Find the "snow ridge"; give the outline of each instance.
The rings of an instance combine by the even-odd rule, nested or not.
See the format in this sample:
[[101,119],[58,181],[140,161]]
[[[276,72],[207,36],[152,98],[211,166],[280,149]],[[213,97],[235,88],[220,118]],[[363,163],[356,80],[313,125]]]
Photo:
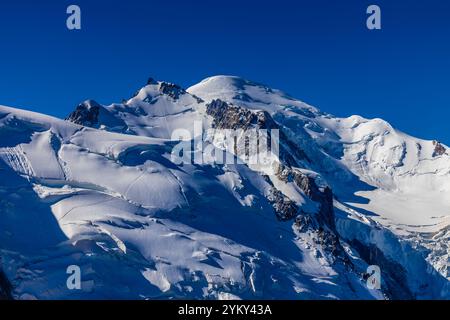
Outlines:
[[[0,246],[1,268],[12,287],[11,294],[16,299],[106,298],[149,299],[179,298],[238,299],[263,298],[304,299],[449,299],[449,250],[450,184],[450,158],[448,147],[436,141],[427,141],[406,135],[380,119],[365,119],[361,117],[337,118],[275,89],[233,76],[218,76],[208,78],[186,90],[174,84],[152,79],[129,100],[107,106],[89,100],[78,105],[66,121],[26,111],[0,106]],[[266,171],[244,159],[238,162],[239,150],[233,151],[234,164],[203,163],[173,163],[171,156],[172,148],[180,142],[171,136],[175,129],[183,129],[195,136],[194,122],[200,122],[202,129],[273,128],[280,131],[280,156],[275,160],[275,172]],[[81,291],[70,291],[65,286],[67,265],[80,265],[83,277]],[[367,266],[380,265],[383,281],[380,289],[372,290],[366,286]],[[205,143],[215,150],[215,156],[226,151],[216,131],[211,131]],[[237,139],[238,148],[245,148],[245,141]]]

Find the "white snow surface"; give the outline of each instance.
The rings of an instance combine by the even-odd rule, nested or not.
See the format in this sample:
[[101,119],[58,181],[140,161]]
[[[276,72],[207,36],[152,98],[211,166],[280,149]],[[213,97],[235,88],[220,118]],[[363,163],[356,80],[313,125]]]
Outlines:
[[[440,155],[434,154],[436,143],[415,138],[397,130],[381,119],[365,119],[361,117],[337,118],[274,89],[236,77],[216,76],[204,80],[174,98],[160,92],[160,82],[147,85],[125,103],[106,106],[108,122],[96,129],[80,126],[66,121],[32,112],[0,106],[0,264],[14,287],[13,296],[19,299],[106,299],[110,298],[139,299],[193,298],[218,299],[382,299],[386,296],[379,290],[369,290],[361,276],[369,263],[354,246],[355,242],[376,246],[388,260],[405,269],[405,284],[416,299],[449,298],[450,151]],[[244,108],[267,111],[311,161],[298,169],[314,177],[319,185],[329,185],[334,192],[337,230],[356,269],[348,270],[331,260],[311,234],[298,232],[292,221],[278,221],[267,198],[270,186],[262,174],[244,164],[226,165],[177,165],[171,161],[170,153],[175,142],[170,139],[175,129],[183,128],[193,132],[192,123],[199,119],[207,128],[212,120],[205,114],[206,104],[213,99],[220,99]],[[300,190],[272,177],[271,182],[288,197],[307,211],[311,203]],[[82,271],[82,290],[69,290],[66,285],[68,265],[79,265]],[[116,123],[125,123],[126,130],[116,127]]]

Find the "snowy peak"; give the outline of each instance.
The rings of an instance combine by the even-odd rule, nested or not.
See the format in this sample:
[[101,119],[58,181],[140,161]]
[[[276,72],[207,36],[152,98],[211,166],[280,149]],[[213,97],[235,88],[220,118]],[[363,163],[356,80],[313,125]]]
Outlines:
[[233,99],[250,102],[255,98],[250,95],[251,91],[263,93],[275,93],[282,97],[289,98],[286,94],[278,90],[275,90],[264,85],[235,76],[229,76],[221,75],[207,78],[203,80],[199,83],[188,88],[187,91],[194,94],[199,93],[204,96],[208,96],[208,93],[215,96],[222,95],[223,100],[228,100]]
[[137,135],[169,139],[173,131],[177,128],[182,128],[192,124],[199,117],[198,113],[204,110],[204,104],[202,99],[190,94],[178,85],[169,82],[159,81],[150,78],[145,86],[136,92],[133,97],[126,101],[105,106],[100,105],[90,100],[81,104],[68,116],[67,120],[87,126],[118,132]]
[[[445,178],[450,170],[449,157],[446,147],[440,143],[413,138],[395,129],[383,119],[367,119],[354,115],[347,118],[340,118],[324,113],[313,107],[291,97],[279,90],[270,88],[261,84],[233,76],[215,76],[206,79],[186,90],[175,84],[149,79],[146,86],[141,89],[129,100],[121,104],[102,106],[93,101],[84,102],[68,117],[70,121],[87,126],[130,134],[169,139],[176,129],[184,129],[193,133],[193,122],[209,123],[213,105],[215,114],[220,113],[220,105],[229,110],[239,107],[239,112],[226,112],[221,114],[236,117],[253,111],[272,121],[272,127],[282,127],[285,136],[295,148],[291,147],[292,153],[299,148],[303,158],[309,160],[303,165],[306,169],[321,173],[330,185],[342,191],[341,182],[354,183],[355,178],[377,188],[392,190],[415,191],[410,188],[412,180],[423,181],[425,172],[437,172],[443,179],[433,177],[431,182],[426,181],[427,188],[431,185],[434,190],[450,190]],[[243,127],[238,119],[224,119],[221,128]]]
[[266,111],[272,114],[277,111],[285,109],[287,110],[292,109],[297,112],[313,117],[315,113],[319,112],[317,109],[291,97],[287,94],[280,90],[271,88],[265,85],[233,76],[213,76],[205,79],[199,83],[188,88],[187,91],[201,98],[206,101],[210,101],[214,99],[220,99],[224,101],[236,104],[251,109],[257,109]]
[[151,104],[155,103],[155,100],[159,98],[171,99],[174,103],[178,100],[186,98],[188,99],[192,99],[191,103],[197,102],[201,104],[202,100],[192,96],[188,93],[181,87],[179,85],[168,82],[162,81],[157,81],[152,78],[148,78],[147,85],[137,92],[126,104],[130,104],[139,100],[147,103]]
[[[218,298],[225,296],[245,298],[447,298],[449,293],[448,245],[450,174],[450,158],[447,147],[436,141],[427,141],[408,136],[381,119],[365,119],[359,116],[340,118],[320,111],[280,91],[258,83],[231,76],[216,76],[204,80],[186,90],[174,84],[151,79],[129,100],[105,106],[90,99],[78,105],[65,121],[38,114],[0,106],[0,212],[6,212],[4,224],[0,224],[0,253],[6,262],[5,273],[11,279],[13,272],[56,245],[55,261],[64,256],[68,264],[81,263],[94,269],[99,286],[75,294],[84,297],[157,297]],[[57,288],[61,273],[50,256],[43,275],[21,282],[13,291],[14,297],[66,297],[72,295],[61,289],[42,294],[42,284],[53,283]],[[251,162],[253,156],[262,154],[259,143],[250,143],[242,131],[256,129],[271,141],[275,134],[279,139],[279,155],[267,155],[272,171]],[[176,162],[172,156],[173,148],[180,145],[203,146],[186,152],[196,157],[207,149],[213,162]],[[367,265],[380,265],[383,279],[380,290],[368,290],[365,282]],[[121,284],[112,283],[105,270],[127,275]],[[239,132],[230,149],[225,138],[226,130]],[[197,121],[205,133],[199,145],[193,127]],[[180,129],[188,130],[192,137],[186,140],[171,134]],[[28,237],[21,236],[23,226],[33,226],[38,223],[51,227],[27,229]],[[225,164],[215,161],[229,153],[233,161]],[[41,266],[30,266],[27,274],[35,274]],[[76,260],[81,249],[84,253],[81,262]],[[24,215],[32,211],[38,215]]]

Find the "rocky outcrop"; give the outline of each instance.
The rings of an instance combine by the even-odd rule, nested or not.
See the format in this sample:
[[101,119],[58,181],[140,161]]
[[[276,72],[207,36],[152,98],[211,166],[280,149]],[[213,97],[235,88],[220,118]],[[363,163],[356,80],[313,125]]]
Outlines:
[[446,154],[446,148],[438,141],[434,140],[433,142],[434,148],[433,155],[431,156],[435,157],[440,156]]
[[283,165],[280,165],[277,173],[278,178],[286,182],[293,181],[305,194],[309,198],[313,201],[319,203],[319,210],[317,214],[318,227],[328,229],[333,232],[336,232],[335,219],[333,205],[333,194],[331,189],[327,186],[320,188],[318,186],[313,178],[299,171]]
[[[182,95],[187,94],[191,95],[193,98],[197,100],[197,103],[201,103],[204,102],[202,99],[194,95],[189,94],[186,90],[179,86],[179,85],[167,82],[159,82],[156,80],[150,77],[147,82],[147,85],[151,85],[158,86],[158,89],[160,93],[169,97],[173,99],[174,100],[178,100]],[[143,100],[148,103],[149,103],[153,102],[154,98],[155,97],[147,97]],[[139,91],[138,91],[132,96],[134,97],[138,95]]]
[[289,168],[285,168],[278,174],[281,179],[288,181],[292,181],[313,201],[319,204],[319,209],[315,214],[307,213],[301,210],[295,217],[295,226],[299,232],[311,234],[316,244],[320,245],[332,262],[340,262],[348,267],[353,268],[352,263],[341,244],[339,234],[336,229],[334,208],[333,205],[333,194],[331,189],[327,186],[323,187],[319,187],[313,178],[299,171]]
[[230,105],[222,100],[217,99],[210,102],[207,106],[206,113],[213,117],[213,122],[212,127],[218,129],[234,129],[232,130],[241,129],[246,130],[255,125],[256,127],[258,118],[256,113],[246,109],[235,106]]
[[165,82],[161,82],[159,88],[159,89],[161,93],[169,96],[174,99],[179,99],[180,95],[186,93],[186,91],[179,86],[175,84]]
[[281,192],[275,188],[272,188],[271,194],[269,195],[268,199],[272,204],[276,215],[279,220],[283,221],[287,221],[293,218],[298,215],[299,210],[298,206]]
[[76,107],[75,111],[74,111],[65,119],[67,120],[80,125],[87,126],[93,126],[99,123],[99,119],[100,109],[104,108],[94,100],[87,100]]
[[331,231],[336,232],[335,219],[333,205],[333,194],[331,189],[327,186],[320,190],[316,184],[313,178],[307,176],[297,171],[293,172],[294,177],[294,181],[296,185],[300,187],[310,199],[320,204],[320,208],[318,214],[318,219],[321,223],[323,228],[324,226],[329,227]]
[[239,129],[246,130],[253,128],[268,130],[268,135],[269,145],[270,145],[271,136],[270,129],[279,129],[279,157],[282,162],[289,166],[301,166],[302,161],[310,162],[310,161],[305,152],[289,140],[283,131],[268,112],[264,111],[255,111],[232,105],[219,99],[215,99],[207,105],[206,113],[213,118],[212,127],[218,129],[230,129],[235,130]]
[[[166,82],[160,82],[159,87],[159,89],[161,93],[170,97],[175,100],[179,99],[181,95],[188,94],[186,90],[175,84],[170,83]],[[203,101],[202,99],[194,95],[192,95],[197,101],[197,103],[202,103]],[[154,80],[152,78],[153,82],[152,84],[154,84]]]
[[[126,132],[127,126],[125,122],[121,119],[111,112],[105,107],[93,100],[88,100],[78,105],[76,109],[66,118],[66,120],[77,124],[89,127],[98,128],[103,128],[111,131],[120,132]],[[127,111],[137,113],[139,110],[128,108]]]
[[334,263],[339,262],[343,263],[347,267],[353,269],[353,264],[341,244],[339,234],[324,226],[320,218],[304,212],[300,212],[295,219],[295,228],[301,233],[309,233],[316,244],[321,246],[329,259]]

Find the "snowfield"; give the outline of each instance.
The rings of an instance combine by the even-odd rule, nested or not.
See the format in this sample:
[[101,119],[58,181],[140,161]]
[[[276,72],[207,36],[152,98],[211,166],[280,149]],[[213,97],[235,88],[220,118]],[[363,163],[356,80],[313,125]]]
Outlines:
[[[450,150],[438,141],[426,141],[406,135],[380,119],[365,119],[361,117],[336,118],[274,89],[236,77],[216,75],[185,90],[173,84],[151,80],[130,99],[122,103],[103,106],[92,100],[82,103],[65,120],[0,105],[0,266],[12,286],[11,295],[17,299],[166,299],[173,298],[226,299],[450,299],[449,245],[450,235]],[[270,174],[243,161],[232,164],[196,163],[173,163],[170,153],[179,142],[173,139],[173,130],[184,129],[195,135],[194,121],[201,121],[203,128],[278,127],[282,133],[278,172]],[[81,290],[68,290],[66,268],[74,264],[81,268]],[[380,289],[368,289],[366,282],[368,265],[380,266],[382,283]],[[207,142],[217,153],[227,152],[213,133]]]

